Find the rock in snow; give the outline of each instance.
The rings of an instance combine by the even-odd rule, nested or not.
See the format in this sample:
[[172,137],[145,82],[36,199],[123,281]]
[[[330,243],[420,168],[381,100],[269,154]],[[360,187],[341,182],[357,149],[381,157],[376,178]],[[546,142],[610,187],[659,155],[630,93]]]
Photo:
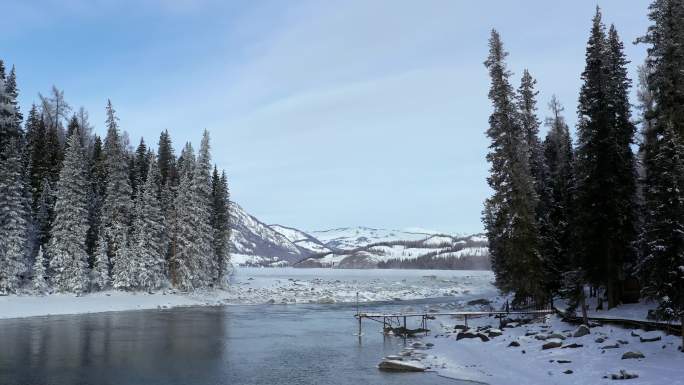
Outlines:
[[648,332],[640,335],[640,342],[653,342],[661,340],[662,336],[659,332]]
[[558,339],[550,339],[546,341],[546,342],[542,347],[543,351],[544,350],[562,347],[562,340]]
[[584,336],[590,334],[590,329],[585,325],[580,325],[572,334],[575,338]]
[[646,357],[641,352],[637,351],[628,351],[622,355],[622,359],[642,359]]

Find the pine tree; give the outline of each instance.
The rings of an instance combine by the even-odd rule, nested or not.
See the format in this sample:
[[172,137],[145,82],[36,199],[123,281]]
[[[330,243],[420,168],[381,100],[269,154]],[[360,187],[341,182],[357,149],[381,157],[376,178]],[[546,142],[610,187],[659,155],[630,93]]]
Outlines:
[[641,270],[643,274],[644,290],[647,296],[659,301],[659,312],[662,317],[669,320],[684,320],[684,224],[682,220],[684,216],[684,147],[673,126],[664,129],[663,135],[659,135],[655,144],[649,148],[647,169],[650,175],[650,179],[645,191],[646,204],[648,208],[643,236],[645,240],[643,257],[641,263]]
[[535,215],[537,196],[534,190],[534,181],[530,173],[529,158],[530,153],[515,102],[515,96],[509,81],[510,73],[506,68],[505,59],[508,53],[504,51],[499,34],[493,30],[489,43],[489,58],[484,62],[489,71],[491,82],[489,97],[493,104],[494,110],[489,120],[490,125],[487,134],[492,141],[487,159],[491,164],[488,182],[495,194],[485,202],[483,218],[489,239],[490,253],[497,286],[504,292],[515,292],[517,304],[531,300],[544,304],[546,297],[541,279],[542,269],[539,251],[538,232]]
[[33,290],[39,293],[44,294],[48,289],[47,277],[46,270],[45,261],[43,252],[42,247],[40,247],[33,266],[33,275],[32,284]]
[[146,290],[151,290],[161,287],[165,279],[165,258],[166,246],[164,242],[164,221],[159,200],[159,188],[158,183],[160,177],[156,162],[151,161],[144,185],[140,189],[136,199],[135,212],[135,219],[133,223],[133,236],[131,248],[131,252],[136,259],[137,271],[137,286]]
[[112,271],[112,286],[118,290],[131,290],[137,288],[137,275],[139,267],[137,263],[137,258],[129,247],[127,232],[123,232],[120,239],[118,246],[114,252]]
[[[13,66],[9,75],[5,79],[4,72],[0,78],[0,150],[4,150],[8,146],[10,142],[20,143],[23,133],[21,126],[22,116],[19,110],[17,99],[18,94],[16,82],[15,70]],[[5,159],[0,157],[0,160]]]
[[118,288],[128,288],[134,277],[126,276],[130,271],[130,257],[127,253],[127,242],[132,206],[131,198],[132,192],[130,184],[124,143],[120,135],[116,116],[110,100],[106,107],[107,118],[106,124],[108,129],[104,147],[107,182],[102,210],[102,222],[104,234],[108,245],[108,251],[112,265],[113,287]]
[[[93,141],[90,163],[90,171],[89,173],[91,185],[89,191],[89,230],[86,242],[88,253],[91,257],[95,257],[99,243],[102,215],[102,208],[105,197],[107,184],[106,179],[106,160],[100,137],[96,135]],[[96,258],[91,258],[94,264]]]
[[196,285],[203,287],[209,286],[218,279],[218,271],[216,263],[216,258],[214,254],[214,235],[211,223],[212,192],[211,187],[211,171],[212,169],[210,151],[210,140],[208,131],[204,130],[202,139],[193,177],[193,194],[195,198],[192,203],[192,207],[194,212],[195,227],[198,232],[199,237],[196,241],[198,249],[198,254],[196,255],[198,278]]
[[190,143],[187,143],[182,153],[184,166],[179,169],[179,184],[174,203],[171,237],[171,250],[169,260],[169,273],[172,284],[182,290],[192,290],[197,280],[195,274],[200,272],[196,257],[201,253],[198,244],[200,236],[195,227],[197,220],[196,213],[191,204],[196,198],[193,186],[195,170],[195,162],[194,151]]
[[79,141],[78,133],[74,133],[68,140],[68,145],[63,167],[56,188],[55,218],[52,227],[48,250],[50,261],[51,276],[54,287],[61,292],[73,292],[80,293],[86,291],[88,283],[87,274],[87,255],[85,247],[85,240],[88,228],[88,205],[87,198],[88,182],[86,178],[86,163]]
[[[684,320],[684,267],[682,229],[684,190],[683,182],[684,176],[683,156],[684,144],[684,24],[684,0],[656,0],[651,4],[649,17],[652,22],[646,35],[640,41],[649,45],[644,74],[646,79],[639,95],[644,115],[642,130],[643,140],[640,150],[644,167],[643,185],[644,207],[644,225],[641,237],[642,254],[639,268],[643,281],[645,294],[659,302],[659,313],[667,318]],[[682,322],[682,349],[684,349],[684,322]]]
[[0,295],[14,292],[18,289],[20,282],[20,276],[26,269],[29,251],[29,224],[26,218],[29,218],[28,205],[24,191],[23,166],[15,139],[10,139],[3,151],[4,159],[0,164],[0,234],[3,234],[0,238]]
[[161,185],[167,185],[169,180],[177,180],[176,161],[171,139],[169,134],[166,130],[161,133],[158,145],[158,152],[157,161],[161,176]]
[[214,253],[216,261],[217,275],[216,283],[220,286],[226,285],[226,277],[230,271],[230,259],[229,248],[230,226],[229,197],[229,193],[225,171],[220,176],[216,167],[214,167],[212,178],[212,224],[214,237],[213,242]]
[[579,118],[576,169],[577,207],[581,207],[576,218],[577,239],[575,252],[589,282],[596,287],[605,287],[609,308],[618,305],[621,295],[621,283],[625,278],[625,264],[634,261],[634,243],[636,239],[636,222],[634,214],[636,199],[634,158],[630,146],[633,140],[634,128],[630,121],[627,93],[629,83],[624,68],[625,62],[617,34],[612,27],[611,36],[607,39],[599,8],[597,9],[587,47],[585,69],[582,75],[583,83],[580,94],[578,112]]
[[104,236],[99,237],[97,250],[95,254],[95,261],[93,269],[93,274],[92,283],[94,287],[100,290],[104,290],[109,287],[111,280],[111,268],[108,253],[107,243]]
[[574,268],[570,254],[572,245],[572,235],[570,226],[572,213],[572,189],[574,184],[572,171],[573,157],[572,145],[568,127],[562,114],[563,108],[554,95],[549,105],[552,115],[546,120],[546,124],[549,129],[543,145],[545,163],[548,174],[546,181],[545,193],[546,201],[545,207],[546,213],[544,222],[540,231],[542,235],[542,248],[546,254],[545,261],[546,284],[551,293],[557,293],[562,289],[563,275]]

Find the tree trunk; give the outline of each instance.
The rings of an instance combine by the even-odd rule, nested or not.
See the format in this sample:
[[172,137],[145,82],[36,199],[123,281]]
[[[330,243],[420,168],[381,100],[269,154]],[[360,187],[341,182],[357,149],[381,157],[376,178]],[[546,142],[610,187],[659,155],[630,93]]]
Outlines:
[[588,326],[588,321],[587,310],[586,305],[584,288],[581,289],[580,300],[580,305],[582,313],[583,324]]
[[684,354],[684,313],[683,313],[680,320],[681,324],[681,329],[682,341],[681,352],[683,352]]

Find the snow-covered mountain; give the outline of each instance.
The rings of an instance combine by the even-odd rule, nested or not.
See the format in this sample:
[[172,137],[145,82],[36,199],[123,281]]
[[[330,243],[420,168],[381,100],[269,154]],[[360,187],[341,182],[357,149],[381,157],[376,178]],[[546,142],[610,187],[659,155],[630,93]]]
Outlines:
[[305,232],[298,229],[278,224],[270,225],[264,223],[248,213],[236,203],[231,202],[232,215],[231,232],[231,251],[233,262],[240,265],[278,266],[291,265],[302,267],[408,267],[441,266],[445,268],[466,267],[481,267],[487,259],[487,239],[481,235],[458,236],[415,231],[377,229],[366,227],[353,227]]
[[379,229],[360,226],[358,227],[350,227],[316,231],[310,233],[326,245],[329,249],[350,250],[359,248],[375,243],[397,241],[415,241],[424,239],[432,235],[431,233],[413,232],[398,230],[393,230]]
[[315,253],[310,250],[298,245],[283,234],[249,214],[235,202],[231,202],[231,252],[234,262],[240,264],[270,264],[280,262],[295,263]]

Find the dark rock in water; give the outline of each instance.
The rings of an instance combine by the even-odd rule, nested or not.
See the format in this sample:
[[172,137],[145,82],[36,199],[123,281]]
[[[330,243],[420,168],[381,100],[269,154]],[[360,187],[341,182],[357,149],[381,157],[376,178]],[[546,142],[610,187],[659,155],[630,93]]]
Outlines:
[[563,372],[565,374],[572,374],[573,372],[573,371],[569,369]]
[[619,373],[611,375],[611,379],[616,380],[621,380],[639,378],[638,374],[634,373],[629,373],[624,370],[620,370]]
[[425,367],[419,364],[395,360],[383,360],[378,366],[379,369],[385,371],[411,372],[423,372],[427,369]]
[[457,330],[468,330],[468,327],[466,325],[458,324],[454,326],[454,329]]
[[535,339],[543,341],[544,340],[548,339],[548,336],[543,334],[537,334],[533,337],[535,337]]
[[617,340],[618,343],[624,345],[629,344],[629,342],[625,340]]
[[590,329],[585,325],[581,325],[572,333],[573,337],[581,337],[590,334]]
[[562,346],[563,349],[570,348],[579,348],[583,347],[583,344],[582,344],[573,343],[568,345]]
[[622,355],[622,359],[642,359],[646,357],[641,352],[637,351],[630,351],[628,352],[627,352]]
[[490,341],[490,339],[486,334],[479,332],[478,331],[477,335],[481,340],[482,342],[486,342]]
[[597,343],[601,343],[605,342],[606,339],[602,337],[599,337],[595,339],[596,344]]
[[479,299],[472,300],[467,302],[467,305],[471,306],[482,305],[489,305],[492,303],[488,300],[483,298]]
[[434,344],[429,342],[424,345],[429,348],[434,346]]
[[562,347],[562,341],[557,339],[553,339],[555,340],[548,340],[542,347],[543,351],[544,350]]
[[561,364],[570,363],[573,361],[567,360],[557,360],[557,363]]
[[488,332],[488,336],[491,337],[495,337],[500,336],[504,333],[501,330],[497,329],[489,329]]
[[630,334],[633,337],[640,337],[640,335],[634,331],[631,331]]
[[519,347],[520,345],[521,344],[517,341],[511,341],[508,346],[509,347]]
[[525,336],[533,336],[538,334],[538,332],[534,331],[527,331],[525,334]]

